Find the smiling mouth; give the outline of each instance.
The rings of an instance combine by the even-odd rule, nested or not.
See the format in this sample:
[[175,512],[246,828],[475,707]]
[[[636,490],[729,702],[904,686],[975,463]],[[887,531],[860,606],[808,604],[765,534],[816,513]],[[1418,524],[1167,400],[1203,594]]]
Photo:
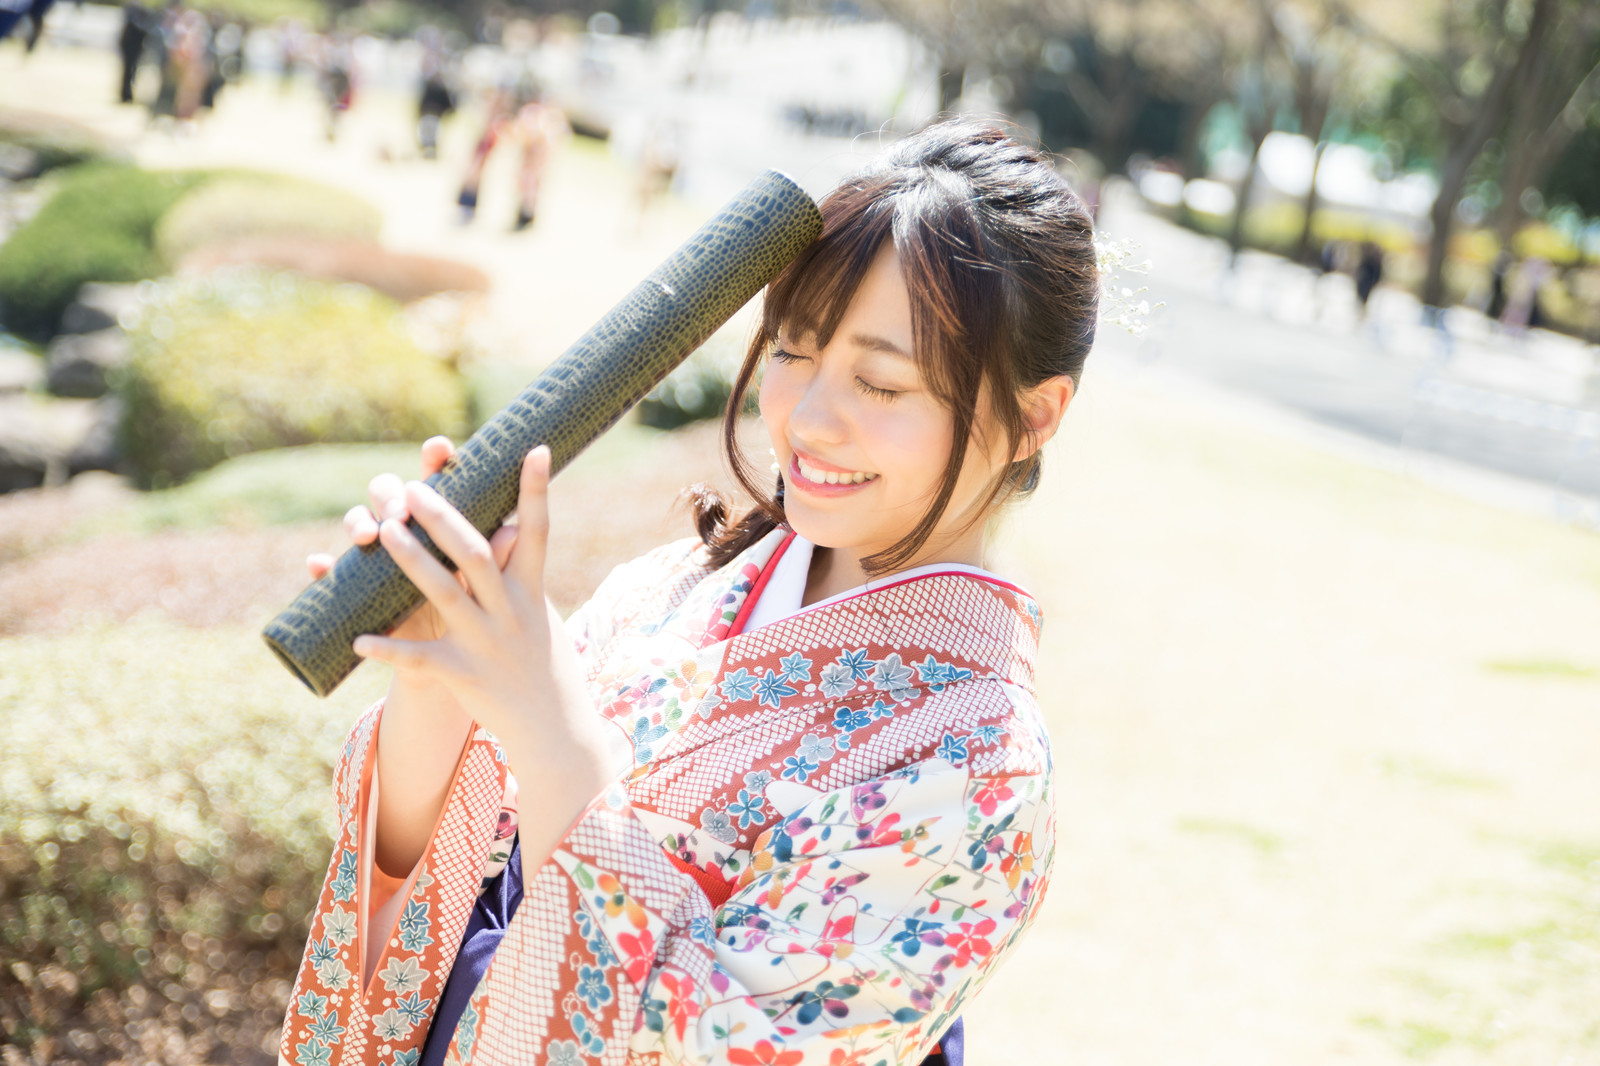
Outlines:
[[805,481],[818,485],[835,485],[848,486],[864,484],[876,480],[879,475],[860,471],[845,471],[825,470],[814,466],[796,453],[793,460],[794,469]]

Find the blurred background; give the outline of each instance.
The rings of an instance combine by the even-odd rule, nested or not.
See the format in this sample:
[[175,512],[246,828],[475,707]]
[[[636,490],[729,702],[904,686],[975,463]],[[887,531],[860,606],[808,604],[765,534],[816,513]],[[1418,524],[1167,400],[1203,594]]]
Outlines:
[[[273,662],[256,634],[305,583],[304,555],[341,549],[338,518],[380,470],[414,471],[417,441],[437,431],[461,438],[506,402],[754,174],[778,166],[815,194],[942,111],[992,116],[1045,146],[1097,215],[1107,278],[1100,337],[1036,498],[1007,517],[991,566],[1034,590],[1048,618],[1038,687],[1055,743],[1059,831],[1053,883],[1038,923],[966,1017],[970,1062],[1600,1064],[1600,8],[1590,0],[616,0],[176,0],[164,5],[0,0],[0,705],[0,1063],[268,1063],[330,845],[329,767],[351,721],[386,683],[374,665],[319,702]],[[569,611],[614,564],[691,530],[678,490],[697,479],[727,486],[714,427],[751,324],[748,308],[555,482],[552,595]]]

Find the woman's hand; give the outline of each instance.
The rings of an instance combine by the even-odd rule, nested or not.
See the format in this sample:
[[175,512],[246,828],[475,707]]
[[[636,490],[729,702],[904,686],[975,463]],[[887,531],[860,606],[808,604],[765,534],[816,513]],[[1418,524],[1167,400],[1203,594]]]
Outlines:
[[[428,600],[432,612],[427,630],[419,626],[384,637],[362,635],[353,645],[358,654],[380,660],[448,691],[470,717],[496,735],[524,792],[523,811],[565,795],[574,803],[561,830],[613,776],[603,725],[589,700],[577,655],[558,616],[543,595],[543,574],[548,527],[549,450],[535,448],[523,463],[515,527],[504,527],[489,541],[432,489],[418,481],[405,485],[398,501],[386,494],[377,537]],[[432,557],[404,525],[402,513],[414,518],[458,568],[455,575]],[[545,793],[529,804],[528,792]],[[541,862],[545,854],[536,851],[529,858]]]
[[[357,546],[369,545],[378,539],[380,521],[394,519],[404,524],[410,516],[402,479],[391,472],[373,477],[368,487],[370,506],[355,505],[343,517],[345,535]],[[445,631],[443,621],[431,603],[425,601],[388,634],[402,640],[430,640],[442,637]],[[446,436],[435,436],[422,443],[420,454],[421,477],[426,478],[439,471],[455,452],[454,446]],[[333,555],[318,553],[307,557],[307,566],[313,579],[321,579],[335,563]]]

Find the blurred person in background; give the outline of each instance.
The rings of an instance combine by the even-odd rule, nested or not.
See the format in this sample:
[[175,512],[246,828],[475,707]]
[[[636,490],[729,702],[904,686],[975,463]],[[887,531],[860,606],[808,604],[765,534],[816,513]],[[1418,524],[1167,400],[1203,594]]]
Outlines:
[[518,212],[513,228],[519,231],[531,226],[535,220],[544,176],[553,150],[571,136],[570,126],[560,109],[550,102],[536,83],[529,82],[519,91],[517,108],[510,132],[512,141],[520,148],[521,156],[518,173]]
[[488,96],[484,129],[474,147],[457,198],[460,214],[460,220],[463,225],[470,223],[475,217],[483,175],[490,155],[502,135],[504,125],[513,115],[514,93],[505,87],[495,87]]
[[306,62],[316,43],[300,20],[291,18],[281,21],[279,28],[279,87],[281,92],[289,92],[292,87],[298,68]]
[[1358,316],[1364,320],[1367,316],[1370,297],[1382,278],[1384,263],[1383,251],[1377,242],[1369,239],[1363,242],[1355,268],[1355,290],[1358,306]]
[[122,65],[119,94],[119,102],[131,104],[134,100],[134,85],[150,28],[151,11],[136,0],[129,0],[123,7],[123,25],[118,38],[118,50]]
[[181,123],[190,123],[195,119],[201,100],[211,76],[211,69],[208,57],[211,32],[207,17],[199,10],[185,9],[180,12],[176,20],[173,42],[169,49],[169,56],[176,69],[176,79],[174,99],[174,116]]
[[201,110],[213,110],[218,96],[226,84],[239,78],[243,69],[244,29],[239,23],[227,19],[219,12],[213,12],[210,19],[210,32],[207,45],[208,78],[200,100]]
[[441,33],[434,27],[428,25],[418,32],[418,41],[422,45],[421,76],[422,80],[418,105],[417,136],[418,146],[423,158],[436,159],[439,131],[442,120],[455,110],[455,95],[450,83],[447,57]]
[[476,214],[483,176],[491,154],[503,143],[520,153],[517,174],[517,212],[512,229],[519,231],[532,225],[536,217],[542,183],[551,152],[570,135],[570,128],[559,108],[546,100],[539,86],[531,78],[523,77],[514,88],[497,88],[491,95],[486,124],[472,155],[457,199],[463,224],[471,222]]
[[1507,306],[1507,282],[1513,260],[1509,251],[1502,249],[1496,256],[1491,267],[1490,290],[1484,314],[1498,327]]
[[156,93],[148,105],[151,119],[164,122],[176,115],[176,101],[181,74],[174,55],[182,9],[177,0],[169,0],[156,21],[147,42],[153,62],[160,75]]
[[42,34],[46,15],[55,0],[0,0],[0,39],[5,39],[25,18],[28,23],[25,39],[25,52],[33,52]]
[[326,123],[326,138],[330,143],[336,139],[339,120],[352,107],[355,90],[352,48],[349,38],[341,32],[321,37],[316,48],[317,64],[317,84],[324,103]]
[[1535,255],[1524,261],[1516,273],[1510,287],[1510,294],[1500,320],[1505,332],[1514,337],[1524,337],[1528,330],[1542,326],[1542,311],[1539,301],[1540,291],[1543,286],[1554,274],[1554,270],[1548,260]]

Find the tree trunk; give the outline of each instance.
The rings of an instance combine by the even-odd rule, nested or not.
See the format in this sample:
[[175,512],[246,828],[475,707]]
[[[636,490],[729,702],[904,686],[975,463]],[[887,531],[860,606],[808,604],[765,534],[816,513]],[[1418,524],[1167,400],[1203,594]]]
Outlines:
[[1318,141],[1314,147],[1313,167],[1310,178],[1310,184],[1303,203],[1304,214],[1301,232],[1296,246],[1295,261],[1304,264],[1310,261],[1310,251],[1313,238],[1313,226],[1317,204],[1317,180],[1321,162],[1328,144],[1324,141]]
[[1427,268],[1421,295],[1421,303],[1430,309],[1446,307],[1443,273],[1457,205],[1471,164],[1482,145],[1459,146],[1448,158],[1441,170],[1439,191],[1430,210],[1432,229],[1427,261]]
[[1509,250],[1514,236],[1525,216],[1521,201],[1522,193],[1537,180],[1537,165],[1530,152],[1514,144],[1502,170],[1501,183],[1502,200],[1496,211],[1494,221],[1494,232],[1500,249]]
[[1229,264],[1230,270],[1235,268],[1243,245],[1243,232],[1245,217],[1257,172],[1259,155],[1265,136],[1254,139],[1249,165],[1239,190],[1229,240],[1230,253]]

